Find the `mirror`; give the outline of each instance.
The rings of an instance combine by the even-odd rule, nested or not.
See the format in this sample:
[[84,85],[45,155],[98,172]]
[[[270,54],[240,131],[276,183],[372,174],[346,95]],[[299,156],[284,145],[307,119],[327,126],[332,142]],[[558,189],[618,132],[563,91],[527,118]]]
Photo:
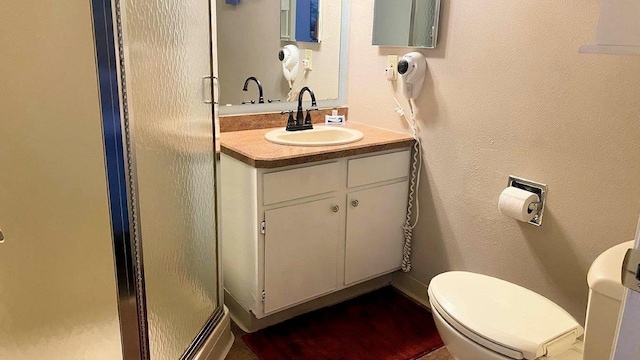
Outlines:
[[[347,22],[342,19],[348,8],[347,0],[282,0],[278,1],[268,0],[242,1],[234,5],[224,0],[216,0],[217,10],[216,14],[218,49],[218,62],[217,89],[220,114],[252,113],[295,109],[300,89],[306,86],[312,89],[320,107],[342,106],[345,102],[346,76],[341,67],[346,63]],[[295,37],[296,41],[282,40]]]
[[315,43],[320,41],[319,33],[320,27],[320,21],[319,0],[281,0],[281,16],[280,20],[281,32],[281,40],[286,41],[310,42]]
[[380,46],[436,48],[437,40],[438,20],[439,16],[440,0],[375,0],[374,9],[374,18],[372,44]]

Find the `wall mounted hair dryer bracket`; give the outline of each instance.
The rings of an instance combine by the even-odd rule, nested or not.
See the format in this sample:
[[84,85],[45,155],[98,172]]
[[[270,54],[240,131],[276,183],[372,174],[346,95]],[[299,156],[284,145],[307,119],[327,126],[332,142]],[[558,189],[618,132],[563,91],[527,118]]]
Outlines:
[[543,217],[544,207],[548,190],[547,185],[511,175],[509,177],[509,181],[508,186],[518,188],[537,194],[540,200],[539,202],[533,203],[529,206],[529,210],[537,213],[534,217],[529,223],[536,226],[541,226]]

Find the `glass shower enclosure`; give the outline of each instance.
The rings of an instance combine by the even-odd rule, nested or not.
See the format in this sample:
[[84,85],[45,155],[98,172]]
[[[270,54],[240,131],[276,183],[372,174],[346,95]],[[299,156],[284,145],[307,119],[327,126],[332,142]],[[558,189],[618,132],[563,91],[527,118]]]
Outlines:
[[126,142],[135,173],[129,176],[134,197],[138,200],[132,210],[139,227],[135,229],[137,252],[143,255],[142,267],[144,271],[144,283],[150,355],[152,359],[179,359],[213,314],[220,309],[219,285],[217,276],[215,210],[216,203],[214,162],[216,158],[213,135],[213,111],[211,99],[211,75],[212,71],[209,2],[200,0],[129,0],[120,4],[117,22],[122,42],[120,75],[121,85],[127,95],[124,101]]
[[[212,82],[213,56],[211,20],[212,4],[207,0],[72,0],[62,3],[7,2],[0,5],[2,38],[0,44],[21,66],[2,63],[0,74],[7,85],[0,88],[3,115],[0,121],[0,167],[4,175],[0,187],[0,336],[0,359],[144,359],[161,360],[194,359],[223,317],[217,221],[217,160]],[[30,79],[39,86],[21,86]]]

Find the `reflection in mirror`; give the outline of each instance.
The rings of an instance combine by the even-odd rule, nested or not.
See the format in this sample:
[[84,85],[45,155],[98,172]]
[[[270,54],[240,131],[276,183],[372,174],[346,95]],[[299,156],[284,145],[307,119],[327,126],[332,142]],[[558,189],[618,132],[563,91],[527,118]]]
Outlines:
[[285,41],[311,42],[315,43],[320,42],[319,34],[320,26],[320,21],[319,0],[281,0],[281,15],[280,19],[281,23],[281,39]]
[[420,47],[427,48],[436,48],[440,0],[375,0],[374,9],[373,39],[372,44],[382,46]]
[[[343,0],[322,1],[314,0],[245,1],[235,5],[228,5],[225,0],[216,0],[217,9],[218,65],[218,79],[220,114],[282,110],[296,108],[286,102],[296,102],[299,91],[305,86],[311,88],[320,102],[328,100],[337,100],[340,95],[340,64],[343,48],[342,39],[342,14]],[[307,15],[307,35],[310,39],[317,38],[319,42],[281,41],[281,18],[290,17],[292,13],[298,14],[303,4]],[[282,10],[288,3],[290,6],[287,14]],[[300,23],[289,24],[293,30]],[[259,106],[261,95],[264,103]],[[303,61],[310,57],[310,62]]]

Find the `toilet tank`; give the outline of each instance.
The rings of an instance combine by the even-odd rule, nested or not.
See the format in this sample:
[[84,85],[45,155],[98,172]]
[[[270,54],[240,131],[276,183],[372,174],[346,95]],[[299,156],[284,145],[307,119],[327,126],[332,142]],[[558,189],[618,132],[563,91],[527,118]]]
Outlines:
[[586,317],[584,344],[584,360],[596,360],[609,359],[613,344],[624,288],[621,283],[621,271],[624,257],[628,249],[633,248],[634,241],[629,241],[610,248],[597,257],[590,267],[587,278],[589,289],[589,296]]

